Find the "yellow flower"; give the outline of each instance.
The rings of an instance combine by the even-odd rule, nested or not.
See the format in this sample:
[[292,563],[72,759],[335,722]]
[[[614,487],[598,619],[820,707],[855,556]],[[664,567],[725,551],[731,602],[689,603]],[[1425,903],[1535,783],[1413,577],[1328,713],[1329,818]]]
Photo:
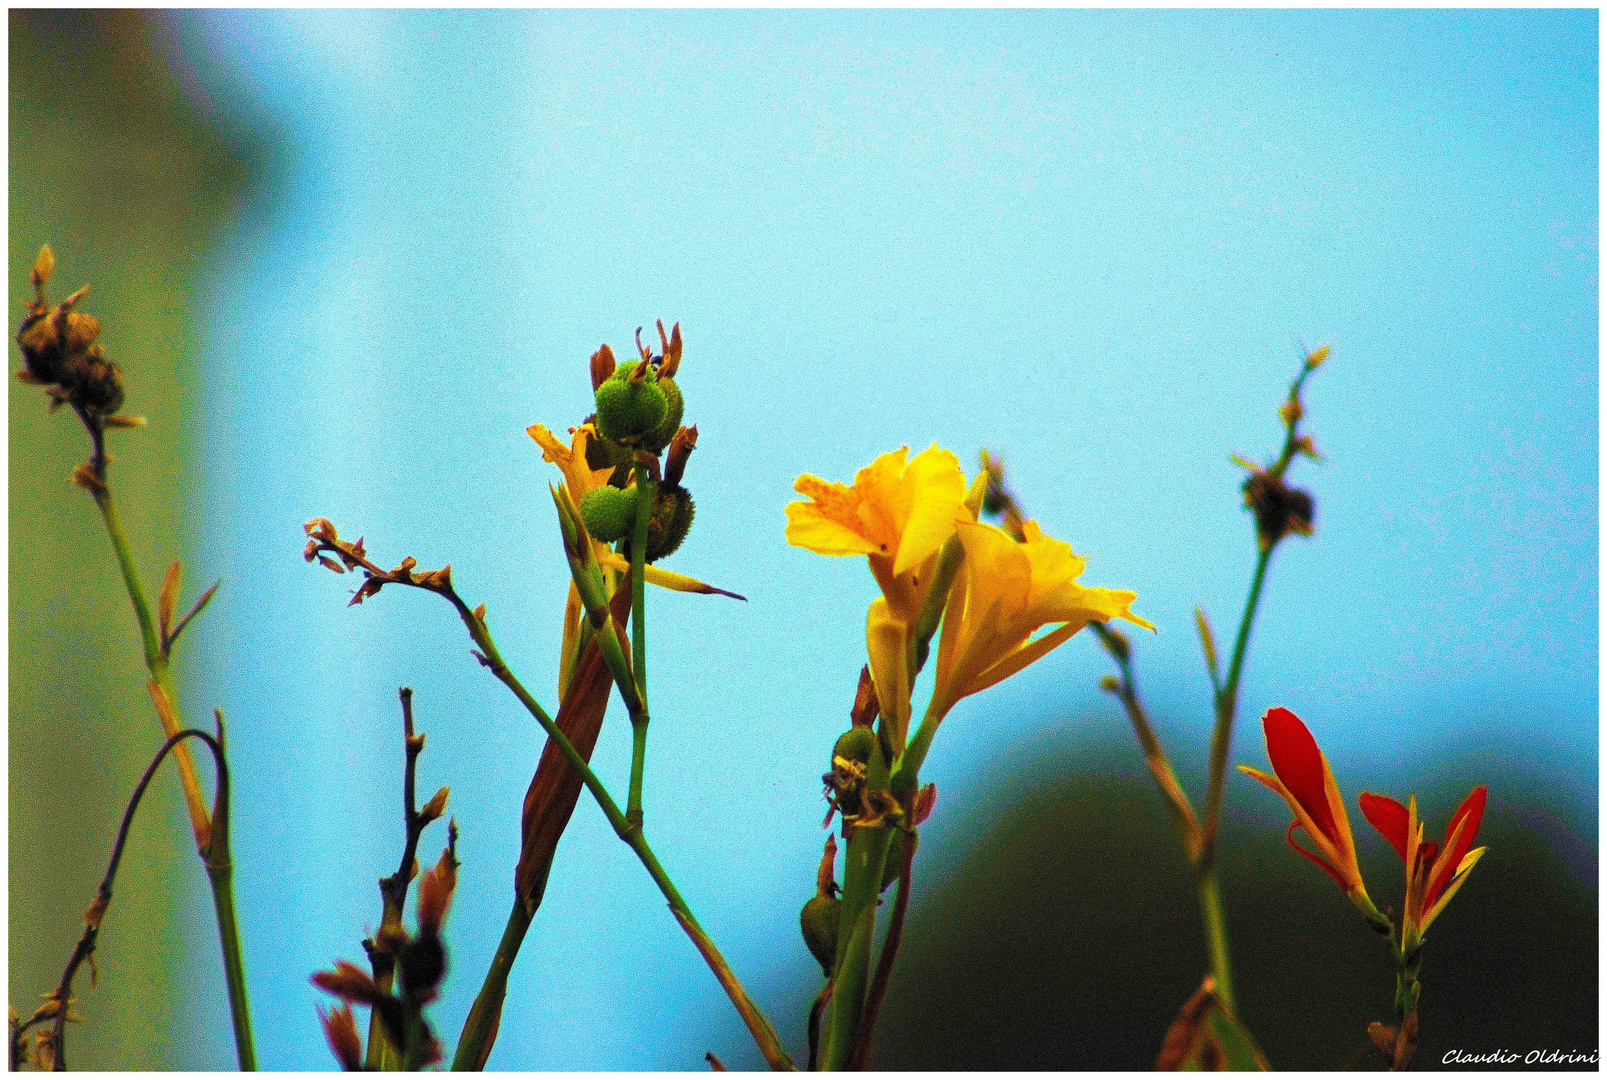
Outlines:
[[788,503],[786,538],[791,544],[825,555],[865,555],[884,596],[871,604],[867,624],[867,645],[872,675],[895,749],[903,746],[910,713],[909,651],[915,626],[942,549],[960,521],[975,521],[975,512],[966,506],[967,484],[955,454],[934,445],[909,460],[907,446],[882,455],[857,472],[852,487],[806,474],[797,479],[794,489],[811,500]]
[[573,503],[578,506],[588,492],[605,484],[613,470],[612,464],[600,469],[592,469],[587,462],[588,442],[598,438],[591,424],[585,424],[570,430],[572,436],[571,445],[566,448],[544,425],[536,424],[526,429],[528,435],[542,448],[544,460],[558,465],[565,478],[565,483]]
[[[1135,592],[1084,587],[1075,582],[1086,564],[1067,544],[1044,536],[1035,521],[1024,522],[1022,543],[995,526],[960,521],[956,530],[966,553],[949,595],[938,649],[936,684],[928,715],[941,717],[962,698],[986,689],[1047,654],[1089,623],[1119,617],[1152,630],[1154,625],[1129,611]],[[1054,623],[1062,625],[1035,640],[1029,640],[1036,629]]]
[[955,454],[934,445],[906,462],[908,446],[882,455],[857,472],[852,487],[806,474],[796,479],[795,490],[812,500],[788,503],[786,538],[791,544],[825,555],[866,555],[893,618],[911,627],[916,622],[937,554],[954,530],[956,520],[968,515],[963,506],[967,485]]

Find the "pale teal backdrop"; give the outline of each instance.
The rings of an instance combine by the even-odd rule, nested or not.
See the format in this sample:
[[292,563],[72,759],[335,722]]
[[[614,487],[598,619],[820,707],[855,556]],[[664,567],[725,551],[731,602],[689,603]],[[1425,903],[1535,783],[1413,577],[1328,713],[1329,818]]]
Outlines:
[[[1254,554],[1229,452],[1265,457],[1280,436],[1275,410],[1304,346],[1332,343],[1332,360],[1310,383],[1310,428],[1329,462],[1295,474],[1317,497],[1317,536],[1278,551],[1247,675],[1235,761],[1264,762],[1253,716],[1278,703],[1305,716],[1344,777],[1402,795],[1434,772],[1443,747],[1482,745],[1535,786],[1493,790],[1492,807],[1546,806],[1594,857],[1597,807],[1598,433],[1597,16],[1594,12],[296,12],[174,14],[167,59],[190,101],[225,133],[269,133],[278,156],[200,277],[199,442],[190,457],[205,539],[191,574],[225,581],[186,667],[187,701],[221,704],[233,719],[238,881],[263,1061],[276,1068],[328,1067],[306,975],[358,950],[400,846],[397,686],[416,689],[424,789],[450,783],[463,863],[440,1026],[454,1038],[509,907],[519,806],[541,745],[534,723],[476,663],[448,605],[401,589],[349,610],[351,582],[300,562],[301,522],[326,515],[384,562],[448,563],[528,685],[553,709],[565,566],[531,422],[561,430],[589,412],[586,359],[602,340],[627,353],[635,326],[680,320],[687,344],[681,383],[701,438],[686,481],[698,500],[697,527],[672,564],[750,598],[652,597],[654,727],[648,765],[648,830],[684,892],[760,1002],[795,1001],[809,969],[795,930],[821,844],[819,777],[851,700],[874,583],[859,560],[827,560],[784,544],[782,510],[801,471],[838,479],[899,444],[1002,451],[1030,513],[1090,559],[1084,582],[1133,589],[1160,633],[1138,640],[1140,670],[1182,758],[1204,747],[1207,700],[1190,614],[1198,603],[1229,633]],[[515,972],[494,1066],[696,1069],[709,1048],[733,1065],[757,1065],[722,995],[631,855],[583,800]],[[930,757],[938,833],[1012,766],[1013,747],[1120,740],[1122,716],[1095,688],[1108,661],[1081,637],[1019,677],[955,710]],[[604,729],[595,764],[623,788],[629,740],[617,714]],[[1262,793],[1235,779],[1229,805],[1275,818]],[[207,1016],[194,1033],[227,1061],[226,1030]],[[218,981],[210,941],[191,960],[200,986]],[[801,1017],[777,1015],[798,1047]]]

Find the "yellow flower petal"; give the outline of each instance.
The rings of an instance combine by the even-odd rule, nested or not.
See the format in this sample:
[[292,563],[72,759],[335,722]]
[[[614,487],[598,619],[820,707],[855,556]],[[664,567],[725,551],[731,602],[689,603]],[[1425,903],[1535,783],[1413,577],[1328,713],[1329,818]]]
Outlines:
[[965,689],[966,696],[977,693],[1014,674],[1054,649],[1087,625],[1087,620],[1080,622],[1069,622],[1008,654],[972,680]]
[[935,445],[908,460],[908,447],[885,453],[857,472],[852,485],[829,482],[808,474],[798,477],[794,488],[811,501],[788,504],[787,542],[826,555],[866,554],[874,561],[872,567],[893,609],[909,622],[915,617],[920,601],[921,570],[953,533],[955,520],[975,517],[965,509],[966,481],[954,454]]
[[571,445],[565,446],[544,425],[536,424],[526,429],[529,436],[542,448],[544,460],[558,465],[563,474],[572,500],[577,506],[588,492],[604,483],[612,472],[612,467],[594,470],[589,467],[586,460],[587,443],[594,433],[590,424],[572,430]]
[[1360,887],[1365,891],[1356,856],[1353,836],[1343,799],[1326,756],[1319,750],[1324,776],[1324,793],[1338,834],[1336,848],[1339,860],[1336,866],[1351,888]]
[[1450,882],[1432,908],[1423,915],[1420,926],[1423,931],[1434,921],[1462,886],[1471,870],[1487,851],[1487,847],[1481,847],[1471,851],[1463,858]]
[[[1074,580],[1086,564],[1066,543],[1044,536],[1035,522],[1023,522],[1023,542],[993,526],[962,520],[954,526],[966,554],[948,600],[939,647],[935,707],[940,713],[963,697],[982,691],[1044,656],[1090,622],[1122,617],[1148,627],[1148,623],[1130,612],[1135,593],[1079,586]],[[1034,641],[1028,640],[1040,627],[1057,623],[1061,626]]]
[[957,458],[952,452],[939,448],[935,443],[907,463],[899,483],[907,501],[893,571],[895,575],[902,574],[938,551],[955,529],[956,519],[962,517],[967,486]]
[[829,484],[806,474],[797,480],[797,490],[811,495],[815,502],[792,502],[785,508],[788,519],[785,537],[789,544],[826,555],[877,554],[880,546],[843,521],[843,516],[836,513],[835,499],[847,488],[839,484]]
[[[646,583],[681,592],[722,595],[745,601],[744,596],[709,585],[692,577],[647,564],[644,568],[644,579]],[[604,567],[624,573],[629,572],[631,562],[612,550],[605,550],[598,553],[598,561]]]

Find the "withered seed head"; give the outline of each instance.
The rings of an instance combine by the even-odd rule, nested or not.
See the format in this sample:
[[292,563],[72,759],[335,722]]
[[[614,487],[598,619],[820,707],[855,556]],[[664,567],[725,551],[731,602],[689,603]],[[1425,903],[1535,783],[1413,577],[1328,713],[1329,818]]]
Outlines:
[[1263,550],[1268,550],[1290,532],[1309,537],[1314,531],[1314,501],[1308,492],[1287,486],[1282,479],[1261,471],[1255,471],[1245,481],[1243,487],[1245,504],[1255,515],[1258,540]]
[[68,354],[62,365],[58,382],[68,393],[69,402],[96,419],[103,419],[116,412],[125,399],[122,376],[116,365],[106,360],[98,346],[91,346],[86,352]]
[[15,336],[26,365],[22,376],[27,381],[46,386],[55,404],[72,404],[97,431],[114,414],[125,398],[121,370],[107,358],[96,341],[102,330],[96,317],[73,310],[88,292],[87,285],[51,308],[44,296],[44,287],[54,270],[54,257],[47,246],[39,253],[30,276],[37,294]]
[[666,338],[661,320],[657,320],[657,327],[661,340],[662,350],[660,373],[662,377],[673,378],[677,373],[683,350],[683,345],[678,322],[674,326],[670,336]]

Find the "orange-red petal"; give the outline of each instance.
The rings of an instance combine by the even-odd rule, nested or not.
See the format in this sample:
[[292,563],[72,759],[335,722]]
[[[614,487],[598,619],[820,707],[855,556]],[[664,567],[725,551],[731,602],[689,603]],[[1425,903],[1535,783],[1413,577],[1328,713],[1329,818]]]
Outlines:
[[1273,707],[1263,716],[1263,724],[1269,758],[1278,777],[1331,842],[1338,843],[1339,835],[1325,790],[1325,772],[1322,755],[1309,731],[1298,717],[1287,708]]
[[[1472,847],[1481,822],[1487,796],[1487,788],[1482,784],[1473,789],[1454,814],[1447,829],[1446,842],[1449,846],[1454,839],[1454,847],[1447,847],[1444,859],[1437,864],[1426,895],[1426,903],[1430,908],[1443,892],[1465,857]],[[1461,822],[1461,834],[1456,833]]]
[[1408,809],[1402,804],[1391,798],[1362,791],[1359,797],[1359,805],[1365,818],[1390,843],[1404,863],[1407,858]]

